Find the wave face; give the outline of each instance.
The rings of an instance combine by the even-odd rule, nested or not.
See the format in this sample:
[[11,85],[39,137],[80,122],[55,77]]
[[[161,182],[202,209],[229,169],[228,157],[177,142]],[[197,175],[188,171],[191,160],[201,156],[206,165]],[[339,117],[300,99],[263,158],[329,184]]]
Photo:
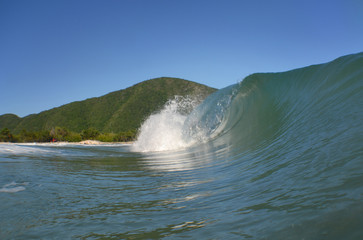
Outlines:
[[[212,122],[211,126],[206,126],[211,136],[215,135],[212,140],[220,144],[227,143],[238,148],[248,148],[252,146],[257,147],[262,144],[276,147],[280,143],[279,147],[291,151],[296,148],[300,152],[304,149],[315,149],[319,152],[329,152],[333,156],[344,154],[338,149],[359,149],[362,127],[361,129],[363,102],[362,96],[363,76],[363,54],[343,57],[326,64],[312,66],[282,73],[255,74],[248,77],[241,83],[222,90],[206,102],[207,108],[200,117],[197,108],[197,121],[186,122],[189,135],[196,135],[195,129],[203,128],[205,122]],[[212,98],[217,96],[218,100]]]

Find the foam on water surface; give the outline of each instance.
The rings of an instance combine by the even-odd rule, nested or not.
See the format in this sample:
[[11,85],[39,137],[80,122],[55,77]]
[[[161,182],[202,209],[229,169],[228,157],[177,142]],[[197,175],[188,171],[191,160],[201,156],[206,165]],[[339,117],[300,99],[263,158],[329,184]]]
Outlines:
[[29,184],[25,182],[24,183],[20,183],[12,182],[8,184],[5,184],[1,189],[0,187],[0,192],[7,193],[14,193],[26,190],[25,186]]

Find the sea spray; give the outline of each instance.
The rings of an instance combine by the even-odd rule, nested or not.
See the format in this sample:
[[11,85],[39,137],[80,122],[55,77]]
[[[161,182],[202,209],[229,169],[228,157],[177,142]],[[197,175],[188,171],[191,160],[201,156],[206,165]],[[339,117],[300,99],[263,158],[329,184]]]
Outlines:
[[175,96],[175,98],[167,102],[161,111],[151,115],[141,126],[137,140],[132,147],[134,151],[144,152],[155,151],[164,151],[185,148],[193,143],[191,139],[186,139],[183,135],[183,127],[188,114],[197,106],[200,101],[196,98],[190,97]]
[[164,151],[180,149],[191,146],[196,143],[201,143],[206,142],[220,134],[223,129],[229,106],[237,94],[241,84],[236,84],[225,88],[209,96],[200,104],[200,98],[176,96],[173,100],[169,100],[161,111],[150,116],[143,124],[140,129],[138,138],[133,147],[134,151],[148,152],[153,151]]

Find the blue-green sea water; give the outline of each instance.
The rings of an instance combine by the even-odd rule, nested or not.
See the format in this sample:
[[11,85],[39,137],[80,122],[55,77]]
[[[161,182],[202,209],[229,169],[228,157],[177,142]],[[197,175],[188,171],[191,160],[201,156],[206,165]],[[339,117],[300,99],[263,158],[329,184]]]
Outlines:
[[250,75],[240,83],[222,89],[211,95],[188,115],[180,109],[184,103],[172,101],[160,112],[153,115],[143,124],[138,140],[133,144],[86,145],[68,144],[0,144],[0,239],[363,239],[363,52],[342,57],[327,63],[280,73],[263,73]]

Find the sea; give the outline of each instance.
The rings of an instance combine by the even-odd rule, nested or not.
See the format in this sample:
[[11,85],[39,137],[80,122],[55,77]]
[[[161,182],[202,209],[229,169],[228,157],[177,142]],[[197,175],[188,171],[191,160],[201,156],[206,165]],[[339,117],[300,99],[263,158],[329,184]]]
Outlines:
[[0,239],[235,239],[363,239],[363,52],[341,57],[330,62],[279,73],[262,73],[252,74],[239,83],[221,89],[211,95],[198,106],[192,98],[175,97],[168,102],[162,110],[151,115],[142,125],[137,141],[131,144],[116,144],[84,145],[68,143],[42,144],[0,144]]

